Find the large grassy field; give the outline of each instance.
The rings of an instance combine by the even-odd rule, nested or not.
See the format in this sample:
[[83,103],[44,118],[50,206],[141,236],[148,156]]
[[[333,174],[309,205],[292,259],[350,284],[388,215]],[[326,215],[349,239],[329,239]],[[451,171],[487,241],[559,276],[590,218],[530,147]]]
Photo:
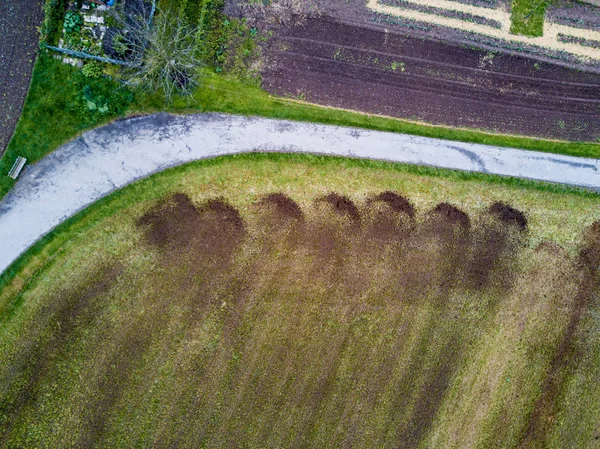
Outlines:
[[202,161],[164,172],[125,188],[75,217],[38,245],[0,280],[0,447],[319,447],[594,447],[600,435],[600,355],[597,269],[600,259],[598,196],[487,177],[384,163],[307,156],[256,154]]

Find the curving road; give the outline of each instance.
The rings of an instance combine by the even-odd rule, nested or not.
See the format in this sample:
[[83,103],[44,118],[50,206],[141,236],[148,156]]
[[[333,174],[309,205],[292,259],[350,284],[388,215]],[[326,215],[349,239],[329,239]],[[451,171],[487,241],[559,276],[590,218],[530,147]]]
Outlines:
[[600,190],[599,160],[578,158],[390,133],[286,121],[215,114],[180,116],[157,114],[117,122],[86,133],[81,137],[63,146],[39,162],[26,168],[15,187],[0,203],[0,271],[5,270],[18,256],[38,239],[64,220],[83,208],[113,191],[141,178],[164,169],[198,159],[234,153],[258,151],[305,152],[386,160],[534,179],[562,183]]

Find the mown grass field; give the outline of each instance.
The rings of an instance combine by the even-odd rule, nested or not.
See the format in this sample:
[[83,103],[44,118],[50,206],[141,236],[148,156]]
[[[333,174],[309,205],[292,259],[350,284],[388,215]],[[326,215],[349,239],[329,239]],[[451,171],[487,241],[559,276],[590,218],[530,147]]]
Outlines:
[[551,190],[495,178],[382,163],[310,156],[256,154],[202,161],[157,174],[107,198],[62,226],[9,271],[0,282],[0,446],[13,447],[480,447],[594,447],[600,434],[599,363],[597,276],[600,254],[597,195],[562,189]]

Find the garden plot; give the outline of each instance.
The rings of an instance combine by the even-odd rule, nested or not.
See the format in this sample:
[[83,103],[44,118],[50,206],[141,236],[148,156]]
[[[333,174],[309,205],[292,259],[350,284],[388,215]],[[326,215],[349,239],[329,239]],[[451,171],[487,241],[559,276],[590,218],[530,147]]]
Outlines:
[[[105,5],[86,2],[82,4],[81,9],[78,11],[75,5],[66,13],[63,29],[63,37],[59,40],[58,47],[60,48],[82,52],[96,56],[105,56],[102,47],[102,43],[108,27],[105,24],[105,15],[108,9]],[[66,56],[62,58],[63,62],[79,67],[83,67],[83,61],[77,58]]]
[[[82,68],[84,59],[95,59],[102,62],[120,65],[132,65],[130,43],[124,38],[142,23],[150,22],[155,10],[154,4],[148,0],[130,0],[111,7],[90,1],[76,2],[71,2],[64,18],[61,38],[58,42],[58,51],[67,55],[60,57],[64,62]],[[96,62],[91,64],[100,67]],[[95,72],[101,73],[101,68]]]
[[[511,13],[500,6],[495,8],[476,6],[449,0],[369,0],[366,7],[378,13],[455,29],[465,32],[477,34],[507,41],[518,44],[529,45],[540,47],[553,51],[568,53],[579,58],[600,60],[600,31],[568,25],[550,20],[545,21],[543,29],[543,36],[536,37],[511,34]],[[416,6],[428,8],[419,10],[406,7]],[[456,12],[463,14],[463,17],[448,14]]]

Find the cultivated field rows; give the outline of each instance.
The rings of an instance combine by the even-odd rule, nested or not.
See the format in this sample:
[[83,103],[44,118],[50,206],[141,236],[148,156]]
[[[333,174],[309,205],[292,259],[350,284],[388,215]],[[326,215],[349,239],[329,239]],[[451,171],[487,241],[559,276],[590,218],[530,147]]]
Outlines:
[[375,113],[455,126],[472,127],[494,131],[570,140],[594,140],[600,137],[600,124],[597,119],[600,109],[599,76],[566,68],[537,62],[524,58],[454,46],[357,26],[330,19],[307,19],[304,24],[280,32],[270,51],[270,63],[263,76],[263,85],[272,92],[318,103]]

